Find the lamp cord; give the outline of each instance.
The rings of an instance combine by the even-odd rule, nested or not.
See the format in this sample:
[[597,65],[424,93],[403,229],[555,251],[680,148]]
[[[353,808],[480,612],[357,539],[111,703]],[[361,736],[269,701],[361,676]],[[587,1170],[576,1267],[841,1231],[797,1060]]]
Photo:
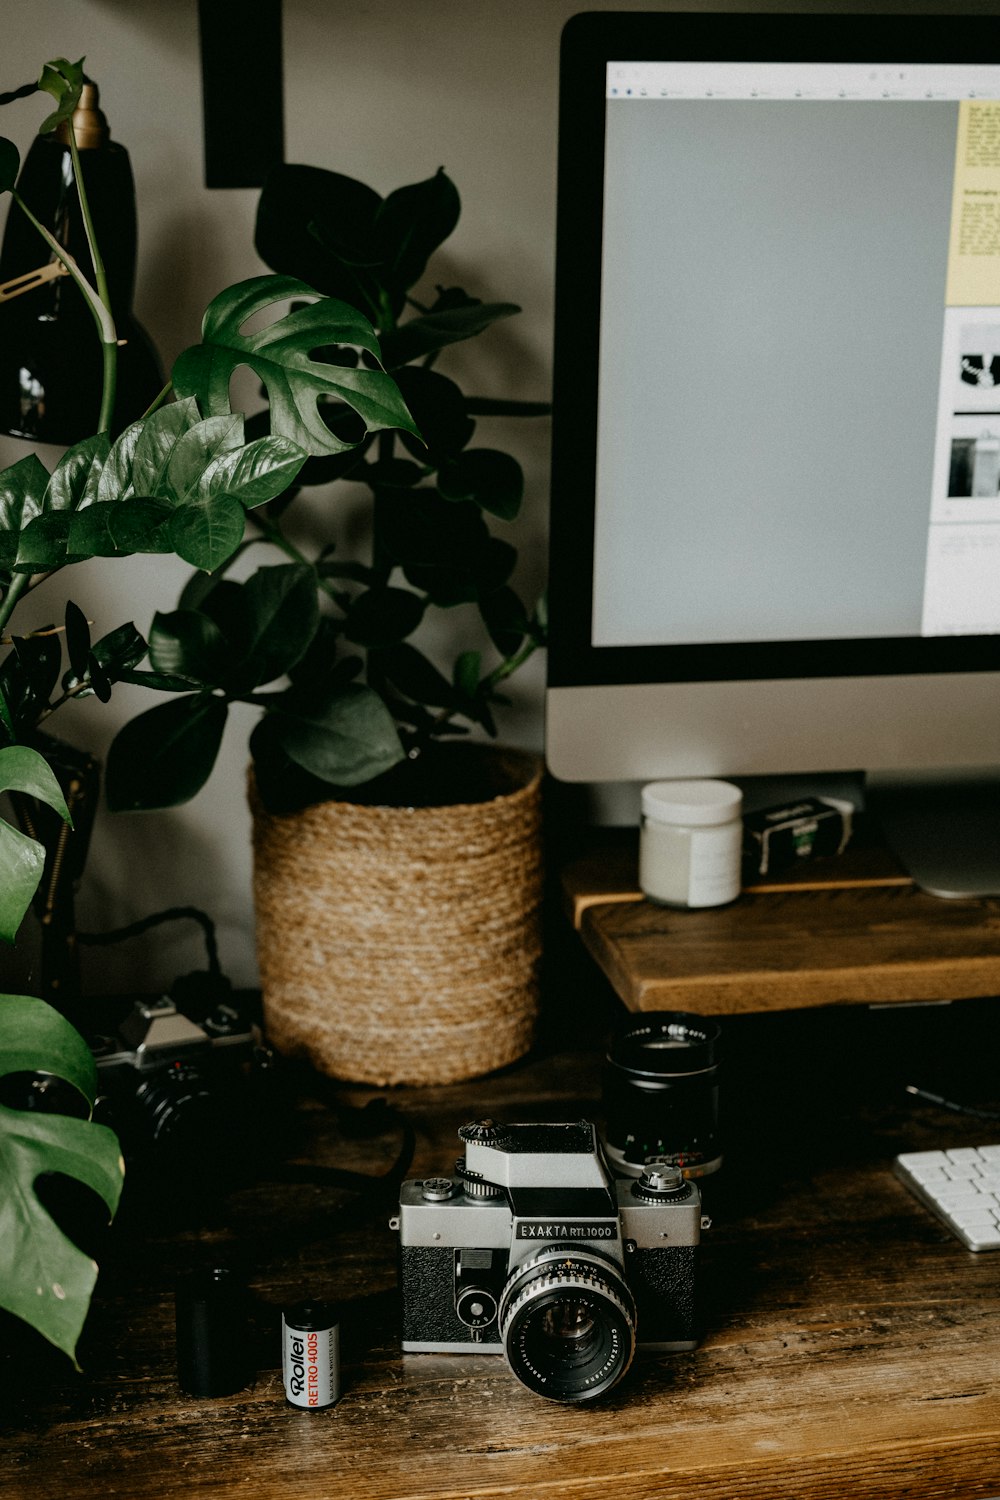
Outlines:
[[13,102],[20,98],[28,97],[39,89],[37,82],[31,82],[9,92],[4,93],[0,93],[0,106]]
[[168,921],[187,918],[198,922],[203,931],[209,971],[214,976],[219,976],[221,971],[214,923],[206,913],[192,906],[181,906],[163,910],[120,928],[105,932],[77,932],[77,939],[80,944],[93,946],[110,945],[142,934],[153,927]]

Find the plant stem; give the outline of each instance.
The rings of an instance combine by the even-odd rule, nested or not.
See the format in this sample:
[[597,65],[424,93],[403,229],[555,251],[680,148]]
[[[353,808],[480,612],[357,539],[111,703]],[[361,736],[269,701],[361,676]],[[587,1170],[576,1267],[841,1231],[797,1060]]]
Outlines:
[[[265,516],[248,510],[247,515],[261,530],[264,538],[280,549],[293,560],[311,568],[314,566],[305,555],[286,538],[278,525]],[[331,581],[321,578],[317,573],[317,586],[325,592],[330,599],[339,604],[338,591]]]
[[151,415],[162,406],[173,389],[172,380],[166,383],[162,389],[153,400],[142,415],[144,419]]
[[102,342],[117,344],[117,334],[111,314],[82,272],[74,258],[63,248],[51,233],[36,217],[16,191],[12,189],[12,197],[45,241],[54,255],[62,263],[81,290],[90,308],[101,337]]
[[5,597],[0,605],[0,631],[7,624],[20,597],[28,587],[30,575],[25,573],[20,573],[14,575]]
[[538,642],[530,637],[517,653],[501,662],[489,676],[486,680],[489,687],[493,688],[520,668],[534,653],[538,648]]
[[111,302],[104,264],[100,254],[83,177],[81,162],[72,122],[70,122],[68,132],[70,149],[78,198],[88,244],[93,264],[98,293],[102,302],[110,314]]
[[64,704],[86,691],[92,691],[90,681],[85,679],[81,681],[71,688],[66,690],[55,702],[48,705],[37,715],[36,725],[42,722]]
[[85,186],[81,162],[72,121],[69,122],[69,142],[76,188],[86,235],[93,265],[99,299],[107,313],[113,337],[102,334],[103,377],[101,406],[98,424],[98,432],[110,432],[117,390],[117,337],[114,326],[110,295],[104,264],[99,249]]

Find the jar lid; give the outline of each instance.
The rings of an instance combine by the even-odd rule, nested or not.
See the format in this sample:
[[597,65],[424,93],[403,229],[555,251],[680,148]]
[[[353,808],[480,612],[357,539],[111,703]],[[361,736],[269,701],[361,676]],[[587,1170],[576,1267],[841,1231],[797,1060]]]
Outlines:
[[658,822],[698,825],[713,825],[726,823],[739,816],[742,808],[742,792],[735,785],[721,780],[656,781],[643,787],[641,796],[642,810],[646,817]]

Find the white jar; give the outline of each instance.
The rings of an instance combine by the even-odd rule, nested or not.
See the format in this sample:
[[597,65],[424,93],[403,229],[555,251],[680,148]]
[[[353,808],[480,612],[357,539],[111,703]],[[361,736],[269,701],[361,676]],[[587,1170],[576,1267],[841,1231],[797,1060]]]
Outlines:
[[685,908],[716,906],[733,901],[741,889],[742,817],[742,795],[738,787],[721,780],[665,781],[648,784],[642,791],[642,823],[640,841],[640,887],[647,897],[657,903]]

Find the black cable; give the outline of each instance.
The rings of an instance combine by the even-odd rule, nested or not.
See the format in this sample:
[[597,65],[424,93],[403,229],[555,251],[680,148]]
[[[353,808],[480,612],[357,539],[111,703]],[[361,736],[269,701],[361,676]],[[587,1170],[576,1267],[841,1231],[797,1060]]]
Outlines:
[[991,1121],[1000,1120],[1000,1112],[982,1109],[945,1098],[941,1096],[913,1085],[905,1085],[905,1091],[909,1094],[930,1103],[953,1112]]
[[24,85],[12,91],[4,93],[0,93],[0,106],[13,102],[20,98],[28,97],[39,89],[37,82],[32,82]]
[[214,923],[206,913],[191,905],[166,909],[123,927],[102,933],[79,932],[76,937],[79,943],[91,946],[110,945],[142,934],[153,927],[168,921],[186,918],[199,922],[203,930],[209,970],[213,976],[218,977],[221,973]]

